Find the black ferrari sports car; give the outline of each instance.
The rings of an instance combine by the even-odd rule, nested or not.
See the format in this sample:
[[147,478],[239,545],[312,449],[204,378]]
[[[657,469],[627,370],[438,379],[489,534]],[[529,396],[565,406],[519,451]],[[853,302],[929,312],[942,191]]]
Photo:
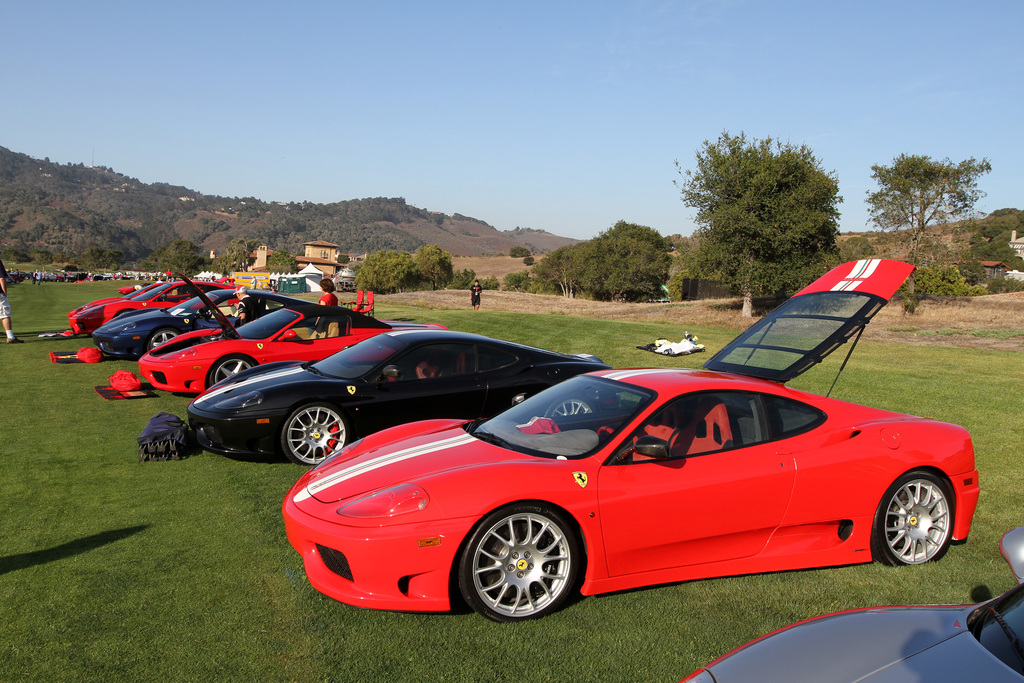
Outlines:
[[295,463],[315,465],[355,439],[396,424],[425,419],[490,417],[508,407],[521,395],[530,395],[578,374],[610,368],[592,354],[562,354],[477,335],[446,330],[400,330],[376,335],[317,362],[276,362],[252,368],[216,384],[193,401],[188,408],[189,421],[203,449],[226,455],[270,454],[279,450]]

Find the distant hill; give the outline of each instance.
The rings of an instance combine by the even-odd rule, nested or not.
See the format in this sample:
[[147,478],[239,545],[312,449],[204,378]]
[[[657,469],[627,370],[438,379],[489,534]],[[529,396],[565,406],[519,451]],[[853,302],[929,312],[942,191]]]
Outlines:
[[341,251],[354,253],[390,249],[413,251],[424,244],[435,244],[457,256],[506,255],[513,246],[523,246],[540,253],[580,241],[540,230],[519,228],[503,232],[476,218],[430,212],[407,204],[403,198],[364,198],[325,204],[265,202],[254,198],[225,198],[163,183],[147,184],[104,167],[88,167],[82,164],[54,164],[0,147],[0,238],[3,244],[26,251],[40,249],[72,255],[80,254],[92,246],[123,251],[127,261],[136,261],[177,239],[189,239],[208,253],[212,248],[220,253],[234,237],[260,240],[272,249],[301,254],[303,242],[322,240],[338,244]]

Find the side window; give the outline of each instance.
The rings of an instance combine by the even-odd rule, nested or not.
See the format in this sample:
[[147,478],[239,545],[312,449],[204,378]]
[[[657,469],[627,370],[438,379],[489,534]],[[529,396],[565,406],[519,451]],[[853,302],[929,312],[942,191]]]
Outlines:
[[477,346],[479,367],[480,372],[492,371],[513,365],[518,359],[516,356],[503,350],[497,349],[482,345]]
[[282,302],[271,299],[265,299],[265,306],[266,312],[271,312],[279,309],[284,307],[286,305]]
[[312,338],[317,339],[327,339],[340,337],[348,334],[349,319],[341,316],[320,316],[317,320]]
[[399,369],[399,381],[416,380],[458,376],[474,373],[474,346],[469,344],[434,344],[411,350],[395,363]]
[[[671,458],[698,455],[744,447],[767,441],[768,432],[758,395],[734,392],[689,394],[665,405],[642,425],[636,436],[653,436],[667,441]],[[640,461],[641,457],[634,457],[635,461]]]
[[765,408],[771,428],[773,438],[783,438],[790,437],[809,430],[824,422],[826,416],[815,408],[799,402],[775,396],[763,395]]

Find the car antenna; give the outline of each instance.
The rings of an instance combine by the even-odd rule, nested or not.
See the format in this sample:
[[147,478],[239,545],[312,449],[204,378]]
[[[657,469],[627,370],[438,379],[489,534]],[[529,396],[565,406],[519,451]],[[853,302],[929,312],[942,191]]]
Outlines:
[[828,391],[825,396],[828,398],[836,384],[840,375],[845,368],[847,363],[853,352],[867,324],[861,325],[859,330],[850,349]]

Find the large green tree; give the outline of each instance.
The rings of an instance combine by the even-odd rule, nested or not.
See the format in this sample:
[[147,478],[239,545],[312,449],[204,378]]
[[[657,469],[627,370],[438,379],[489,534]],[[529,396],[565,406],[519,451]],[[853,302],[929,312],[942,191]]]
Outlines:
[[209,260],[201,255],[197,246],[189,240],[177,240],[172,243],[153,252],[147,259],[146,264],[153,264],[158,271],[162,272],[170,270],[174,273],[181,273],[191,276],[205,269],[209,264]]
[[419,274],[411,254],[403,251],[388,250],[375,252],[367,256],[357,275],[357,287],[366,290],[371,290],[381,293],[391,293],[413,286],[418,282]]
[[[889,165],[872,165],[872,177],[878,185],[879,190],[866,192],[871,221],[880,229],[905,231],[909,236],[909,260],[914,266],[921,265],[923,248],[932,237],[929,233],[930,227],[973,217],[975,203],[986,195],[977,187],[980,176],[991,171],[991,163],[986,159],[978,161],[972,157],[956,164],[948,159],[934,160],[930,156],[901,154]],[[913,279],[909,289],[913,294]]]
[[426,282],[430,284],[432,290],[436,290],[447,286],[453,278],[452,254],[442,249],[436,243],[420,247],[415,256],[415,263],[419,271],[420,277]]
[[660,287],[667,281],[671,258],[668,253],[669,243],[656,231],[652,228],[620,220],[614,226],[603,232],[583,246],[585,267],[580,284],[594,299],[618,301],[640,301],[660,296]]
[[693,262],[700,276],[718,279],[743,298],[743,316],[753,316],[753,296],[797,287],[810,281],[837,261],[838,205],[842,200],[838,193],[838,182],[834,172],[825,172],[809,146],[766,140],[748,139],[742,132],[738,137],[725,132],[715,142],[706,141],[696,155],[694,170],[677,168],[683,179],[677,183],[686,204],[697,209],[699,246]]

